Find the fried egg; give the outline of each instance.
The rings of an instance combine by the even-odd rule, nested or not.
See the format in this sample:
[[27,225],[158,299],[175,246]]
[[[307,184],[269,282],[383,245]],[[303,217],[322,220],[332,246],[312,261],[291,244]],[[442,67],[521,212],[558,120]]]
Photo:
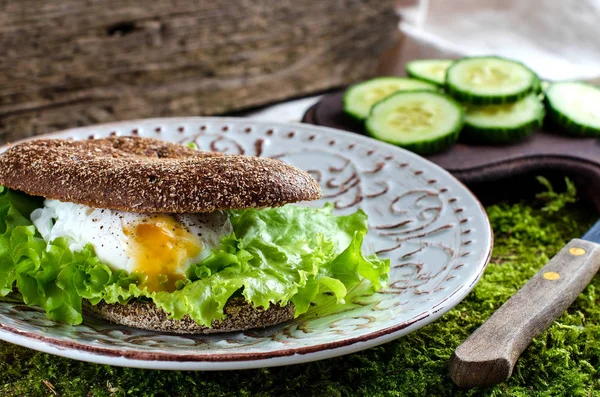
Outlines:
[[94,208],[83,205],[55,200],[44,200],[44,207],[34,210],[31,215],[31,220],[45,241],[49,243],[60,237],[65,237],[72,251],[79,251],[88,244],[92,245],[99,260],[114,270],[123,270],[140,274],[144,280],[142,284],[152,291],[174,290],[176,281],[183,279],[188,268],[206,258],[219,243],[222,237],[232,232],[232,227],[227,215],[220,211],[209,213],[187,214],[143,214],[105,209]]

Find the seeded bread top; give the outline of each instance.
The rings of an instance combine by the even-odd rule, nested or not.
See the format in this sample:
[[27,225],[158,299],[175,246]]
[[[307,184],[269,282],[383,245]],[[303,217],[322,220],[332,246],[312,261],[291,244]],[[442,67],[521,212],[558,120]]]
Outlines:
[[33,195],[96,207],[142,213],[168,212],[179,213],[211,212],[216,210],[273,207],[295,202],[321,198],[321,191],[315,180],[307,173],[295,167],[274,159],[196,151],[187,147],[150,138],[132,137],[111,137],[101,139],[80,141],[55,139],[32,140],[13,146],[0,155],[0,184]]

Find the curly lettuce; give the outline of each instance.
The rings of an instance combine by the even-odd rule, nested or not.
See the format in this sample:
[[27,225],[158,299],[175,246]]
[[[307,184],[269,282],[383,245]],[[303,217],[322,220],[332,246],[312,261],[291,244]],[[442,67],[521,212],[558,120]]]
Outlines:
[[185,280],[178,281],[176,291],[150,291],[142,285],[140,276],[122,271],[114,271],[95,256],[93,246],[89,245],[79,252],[71,252],[65,239],[60,238],[48,243],[42,239],[29,219],[30,213],[42,205],[40,198],[29,196],[0,186],[0,296],[5,296],[16,288],[26,304],[40,306],[45,310],[48,318],[75,325],[82,322],[82,303],[84,298],[94,305],[103,300],[109,303],[124,303],[133,298],[149,299],[176,319],[188,315],[200,324],[210,326],[212,321],[224,318],[223,308],[230,297],[240,294],[255,306],[267,307],[271,304],[293,302],[296,316],[306,313],[310,306],[333,298],[342,303],[349,290],[364,279],[369,280],[372,292],[379,289],[387,282],[390,261],[379,259],[373,255],[366,257],[361,253],[361,246],[367,230],[366,215],[361,211],[345,216],[334,216],[331,204],[319,209],[287,205],[280,208],[236,210],[228,211],[234,232],[222,238],[219,246],[205,259],[189,268]]

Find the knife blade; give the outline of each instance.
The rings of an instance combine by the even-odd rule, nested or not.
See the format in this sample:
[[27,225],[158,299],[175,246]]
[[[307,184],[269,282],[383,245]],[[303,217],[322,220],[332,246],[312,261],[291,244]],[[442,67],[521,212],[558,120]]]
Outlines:
[[573,239],[564,247],[516,293],[456,349],[450,359],[449,374],[454,383],[464,388],[491,386],[507,380],[511,375],[518,358],[535,337],[543,331],[570,306],[577,297],[591,281],[600,268],[600,219],[579,239]]
[[582,237],[581,239],[600,244],[600,218]]

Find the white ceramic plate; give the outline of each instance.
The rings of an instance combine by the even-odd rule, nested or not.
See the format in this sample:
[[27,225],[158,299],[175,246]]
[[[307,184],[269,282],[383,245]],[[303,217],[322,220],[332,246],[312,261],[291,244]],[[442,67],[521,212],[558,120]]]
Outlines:
[[334,203],[338,213],[350,213],[362,208],[369,215],[369,230],[365,249],[391,259],[391,267],[389,287],[371,296],[356,297],[345,305],[319,313],[306,314],[293,321],[266,329],[212,336],[179,336],[132,329],[89,317],[82,325],[72,326],[47,320],[42,310],[16,302],[0,301],[0,339],[42,351],[80,360],[121,366],[178,370],[217,370],[253,368],[301,363],[348,354],[387,342],[409,333],[435,320],[463,299],[481,277],[491,253],[492,233],[485,212],[475,197],[459,182],[444,170],[420,157],[399,148],[357,135],[304,124],[277,124],[230,118],[169,118],[121,122],[74,129],[50,135],[55,138],[85,139],[113,135],[136,135],[183,143],[195,141],[201,149],[241,154],[275,157],[309,171],[321,185],[324,198],[319,202],[306,204],[321,206],[326,200]]

